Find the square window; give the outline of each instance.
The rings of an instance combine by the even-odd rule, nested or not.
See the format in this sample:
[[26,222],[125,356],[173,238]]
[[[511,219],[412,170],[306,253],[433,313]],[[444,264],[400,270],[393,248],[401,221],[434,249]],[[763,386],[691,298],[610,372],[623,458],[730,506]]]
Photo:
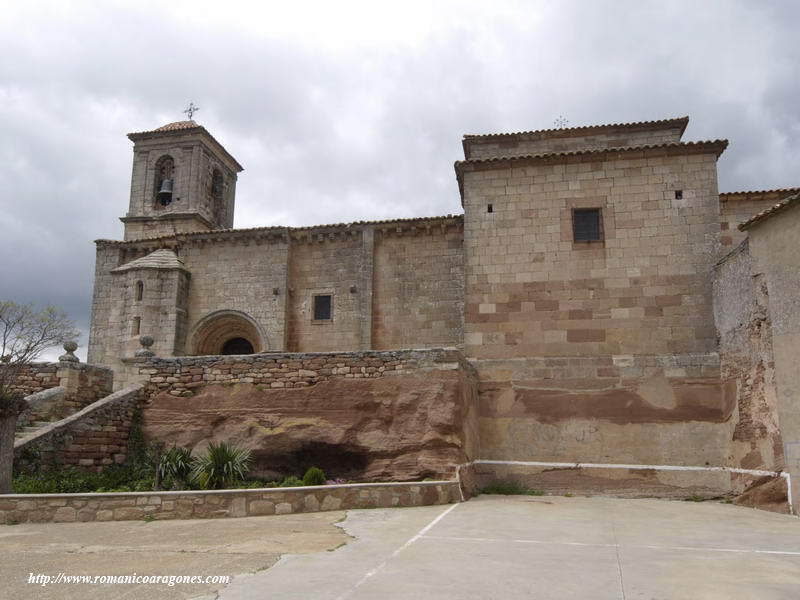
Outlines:
[[585,209],[573,209],[572,217],[573,219],[573,238],[575,242],[590,242],[603,241],[602,232],[601,209],[597,208]]
[[317,295],[313,297],[313,310],[314,314],[313,318],[315,321],[324,320],[330,320],[332,313],[332,295]]

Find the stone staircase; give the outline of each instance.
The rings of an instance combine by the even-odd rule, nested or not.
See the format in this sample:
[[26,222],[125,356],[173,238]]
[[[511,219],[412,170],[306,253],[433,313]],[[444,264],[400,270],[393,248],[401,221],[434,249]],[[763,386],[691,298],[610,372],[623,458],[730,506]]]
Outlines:
[[15,442],[27,437],[47,426],[53,423],[49,421],[33,421],[23,425],[18,425],[15,432]]

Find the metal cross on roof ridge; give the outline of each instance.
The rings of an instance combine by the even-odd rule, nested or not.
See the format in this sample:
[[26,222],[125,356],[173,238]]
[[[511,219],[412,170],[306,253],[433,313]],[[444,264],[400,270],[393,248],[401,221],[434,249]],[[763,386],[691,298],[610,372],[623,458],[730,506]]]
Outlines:
[[199,110],[199,107],[195,106],[193,102],[190,102],[189,106],[183,112],[187,114],[189,120],[192,120],[193,114]]

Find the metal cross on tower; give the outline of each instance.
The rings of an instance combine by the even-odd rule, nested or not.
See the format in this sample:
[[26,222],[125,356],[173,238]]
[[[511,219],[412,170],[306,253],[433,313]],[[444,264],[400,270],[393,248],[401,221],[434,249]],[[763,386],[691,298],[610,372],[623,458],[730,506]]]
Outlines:
[[559,115],[559,116],[554,122],[555,127],[561,129],[561,128],[565,128],[569,123],[569,121],[561,115]]
[[187,109],[182,112],[186,113],[188,116],[189,120],[193,120],[192,119],[193,114],[199,110],[199,107],[195,106],[191,101]]

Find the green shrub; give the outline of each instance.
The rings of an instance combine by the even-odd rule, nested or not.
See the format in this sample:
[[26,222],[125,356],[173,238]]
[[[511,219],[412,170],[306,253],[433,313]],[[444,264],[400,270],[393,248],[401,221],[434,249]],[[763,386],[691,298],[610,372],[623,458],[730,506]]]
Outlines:
[[221,489],[243,480],[250,469],[251,461],[251,454],[249,450],[221,442],[217,444],[212,442],[208,447],[206,453],[195,460],[192,472],[192,477],[203,489]]
[[302,480],[295,476],[289,476],[284,478],[278,486],[279,487],[299,487],[305,485]]
[[516,495],[525,495],[540,496],[544,495],[544,491],[529,489],[516,482],[510,481],[503,482],[496,482],[491,484],[480,490],[480,493],[485,494]]
[[311,486],[324,485],[326,482],[326,477],[324,472],[322,469],[312,466],[306,472],[303,477],[302,481],[305,486]]

